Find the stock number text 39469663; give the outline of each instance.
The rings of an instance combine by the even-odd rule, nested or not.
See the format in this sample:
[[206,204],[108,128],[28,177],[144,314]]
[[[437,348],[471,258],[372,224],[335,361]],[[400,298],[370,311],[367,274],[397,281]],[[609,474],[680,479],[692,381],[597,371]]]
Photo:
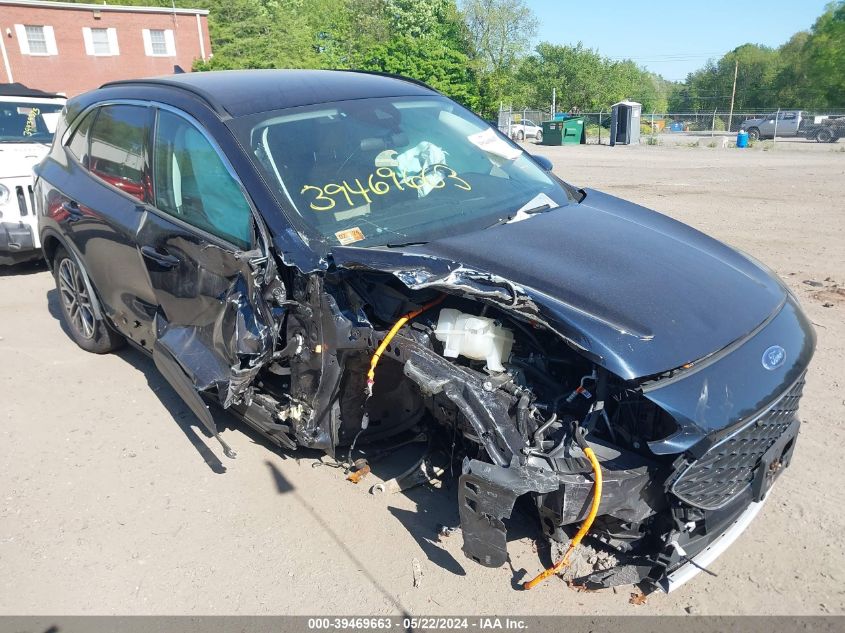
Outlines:
[[366,178],[366,184],[356,177],[351,184],[345,180],[340,183],[327,183],[322,186],[304,185],[299,193],[315,192],[314,199],[308,204],[313,211],[327,211],[335,208],[339,200],[345,201],[349,207],[357,206],[352,196],[360,196],[361,204],[373,202],[373,197],[387,194],[392,191],[403,191],[407,189],[442,189],[449,184],[465,191],[472,191],[471,185],[457,174],[455,170],[443,164],[436,164],[425,168],[418,174],[409,177],[404,173],[400,176],[390,167],[379,167]]

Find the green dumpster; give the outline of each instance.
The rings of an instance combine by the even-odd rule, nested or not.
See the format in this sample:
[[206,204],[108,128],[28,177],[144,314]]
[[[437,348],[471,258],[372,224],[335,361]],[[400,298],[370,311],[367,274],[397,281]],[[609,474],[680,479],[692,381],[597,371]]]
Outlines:
[[584,118],[571,118],[562,122],[563,126],[563,133],[562,144],[585,144],[586,142],[584,123]]
[[563,143],[564,121],[543,121],[542,126],[543,135],[542,142],[543,145],[560,145]]

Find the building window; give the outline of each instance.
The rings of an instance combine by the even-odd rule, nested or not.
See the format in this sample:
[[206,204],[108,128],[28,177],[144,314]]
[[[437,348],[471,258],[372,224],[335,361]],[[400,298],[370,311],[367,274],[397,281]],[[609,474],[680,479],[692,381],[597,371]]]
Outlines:
[[169,29],[144,29],[143,33],[145,52],[147,56],[175,56],[175,44],[173,31]]
[[168,53],[167,45],[165,39],[165,34],[164,30],[150,30],[151,45],[152,51],[154,55],[167,55]]
[[119,48],[117,38],[117,33],[115,28],[95,28],[83,27],[83,38],[85,45],[86,54],[96,56],[112,56],[119,55]]
[[48,55],[46,39],[43,26],[26,25],[25,29],[28,46],[29,46],[30,54]]
[[52,26],[44,25],[26,25],[16,24],[15,29],[21,53],[25,55],[41,56],[58,55],[54,32]]

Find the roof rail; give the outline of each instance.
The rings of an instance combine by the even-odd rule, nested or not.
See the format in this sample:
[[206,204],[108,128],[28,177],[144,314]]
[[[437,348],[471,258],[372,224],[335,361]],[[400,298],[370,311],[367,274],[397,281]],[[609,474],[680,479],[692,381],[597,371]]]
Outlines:
[[150,78],[146,79],[116,80],[101,84],[100,88],[131,86],[163,86],[180,89],[198,98],[208,105],[215,113],[225,116],[231,116],[230,113],[220,106],[212,99],[208,93],[193,86],[176,81],[171,81],[166,78]]

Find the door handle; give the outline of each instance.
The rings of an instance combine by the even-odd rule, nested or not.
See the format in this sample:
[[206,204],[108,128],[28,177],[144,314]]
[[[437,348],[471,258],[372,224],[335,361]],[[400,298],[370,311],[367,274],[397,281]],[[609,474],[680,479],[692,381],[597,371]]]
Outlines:
[[152,261],[163,268],[170,269],[179,265],[180,259],[165,252],[160,252],[152,247],[148,246],[141,246],[141,252],[144,257]]
[[83,215],[76,202],[70,201],[64,201],[61,205],[62,209],[68,214],[68,221],[76,221],[82,219]]

